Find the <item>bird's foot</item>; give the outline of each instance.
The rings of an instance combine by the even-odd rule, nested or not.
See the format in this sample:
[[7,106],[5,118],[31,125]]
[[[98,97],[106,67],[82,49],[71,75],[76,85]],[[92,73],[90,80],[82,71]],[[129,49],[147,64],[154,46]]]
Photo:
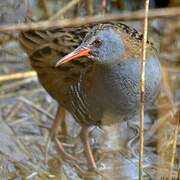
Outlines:
[[84,179],[89,179],[93,180],[100,179],[107,179],[102,177],[104,177],[104,174],[101,172],[100,171],[97,167],[95,168],[90,170],[90,168],[84,175]]

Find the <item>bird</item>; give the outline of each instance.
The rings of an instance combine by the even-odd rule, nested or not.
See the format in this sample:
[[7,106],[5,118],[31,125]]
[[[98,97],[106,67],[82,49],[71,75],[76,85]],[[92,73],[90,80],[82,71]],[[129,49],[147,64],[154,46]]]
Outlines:
[[[59,106],[52,130],[54,136],[58,128],[59,119],[62,115],[65,120],[65,110],[69,111],[82,126],[81,139],[85,146],[85,151],[89,167],[92,168],[96,167],[89,143],[88,129],[91,125],[95,125],[99,126],[113,120],[116,115],[121,119],[130,114],[132,115],[138,112],[140,99],[139,84],[140,73],[141,47],[143,35],[134,29],[124,24],[115,22],[113,23],[92,24],[81,27],[74,28],[53,28],[45,30],[32,30],[20,33],[19,39],[20,43],[29,56],[32,68],[37,72],[40,82],[50,95],[58,102]],[[153,103],[157,96],[160,88],[161,71],[157,53],[152,43],[148,41],[148,54],[147,69],[149,73],[146,73],[146,100],[148,104]],[[64,56],[69,53],[74,49],[76,49],[71,55]],[[109,71],[112,67],[113,71]],[[151,53],[153,58],[150,57]]]
[[[124,119],[138,114],[140,109],[140,79],[142,55],[142,48],[143,34],[132,28],[124,24],[115,22],[103,23],[93,26],[86,34],[79,46],[62,58],[58,59],[55,65],[56,68],[62,67],[66,64],[73,62],[78,63],[86,61],[86,63],[92,62],[90,64],[81,74],[78,81],[69,86],[68,92],[71,100],[67,100],[64,107],[70,112],[78,123],[82,126],[81,135],[82,142],[83,142],[88,163],[90,169],[96,169],[96,165],[90,145],[89,140],[89,128],[92,126],[97,126],[108,125],[113,123],[120,122]],[[145,72],[145,109],[152,105],[158,97],[161,86],[161,67],[157,51],[152,42],[147,41],[147,54]],[[83,60],[80,58],[87,57]]]

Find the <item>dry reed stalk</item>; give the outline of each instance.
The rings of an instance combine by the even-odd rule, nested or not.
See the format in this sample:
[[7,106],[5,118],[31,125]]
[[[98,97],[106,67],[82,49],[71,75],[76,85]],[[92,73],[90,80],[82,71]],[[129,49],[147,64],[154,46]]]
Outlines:
[[86,9],[87,15],[93,15],[93,0],[85,0]]
[[48,6],[47,0],[40,0],[40,2],[44,11],[46,17],[49,18],[51,16]]
[[40,112],[42,113],[52,120],[54,120],[54,116],[39,106],[34,104],[34,103],[23,97],[21,97],[18,99],[22,102],[23,102],[28,105]]
[[[162,169],[161,172],[160,170],[157,174],[157,179],[163,178],[162,177],[162,176],[166,177],[168,179],[170,171],[172,172],[171,168],[172,164],[168,165],[168,163],[172,163],[172,140],[174,137],[173,133],[169,131],[173,131],[172,124],[172,122],[178,112],[179,107],[179,103],[176,103],[175,97],[175,93],[177,88],[176,84],[172,78],[174,76],[172,72],[168,71],[168,68],[164,67],[162,69],[163,74],[162,78],[162,82],[165,95],[158,104],[159,109],[158,116],[161,119],[157,120],[157,121],[159,125],[158,129],[156,130],[158,138],[157,150],[159,158],[159,164],[158,162],[159,169]],[[168,109],[166,110],[161,109],[160,106],[163,104],[167,104]],[[167,116],[167,118],[161,121],[161,120],[163,116]],[[163,175],[162,170],[167,169],[166,170],[166,171]],[[152,135],[153,133],[153,128],[151,133]],[[169,114],[169,118],[167,115],[164,114]],[[169,111],[169,113],[166,112]]]
[[143,180],[143,173],[144,155],[144,101],[145,83],[145,71],[146,57],[147,41],[148,23],[149,4],[149,0],[146,0],[145,3],[145,10],[144,27],[143,41],[142,48],[142,55],[141,68],[141,72],[140,89],[141,93],[140,104],[140,145],[139,150],[140,148],[139,161],[139,179],[142,180]]
[[106,12],[107,0],[102,0],[101,3],[102,14],[105,14]]
[[78,169],[79,174],[83,177],[85,174],[84,170],[78,165],[79,161],[81,164],[81,161],[77,159],[73,156],[65,152],[64,149],[63,144],[56,138],[55,137],[55,141],[59,148],[59,150],[62,156],[63,158],[63,156],[67,158],[66,159],[70,158],[68,159],[73,160],[75,161],[70,163],[72,163],[72,164],[76,169],[77,171]]
[[[168,168],[167,163],[163,163],[166,161],[166,162],[170,162],[171,158],[171,154],[170,156],[171,150],[171,145],[168,130],[171,126],[171,123],[174,118],[174,117],[177,112],[176,110],[177,108],[176,104],[174,107],[173,89],[172,85],[170,81],[170,75],[164,67],[162,70],[163,71],[162,82],[164,88],[163,88],[165,92],[165,96],[162,98],[160,100],[158,104],[158,109],[159,109],[158,114],[158,119],[151,129],[150,130],[151,134],[152,134],[156,133],[159,138],[158,137],[157,146],[157,150],[159,159],[158,168],[160,169],[157,173],[157,179],[161,179],[163,177],[168,177]],[[159,107],[165,103],[168,104],[168,109],[166,110],[160,109]],[[157,124],[159,127],[156,129],[154,125]],[[156,130],[156,131],[153,130],[157,129]]]
[[22,106],[23,105],[22,102],[17,102],[15,106],[14,105],[12,110],[11,108],[11,112],[7,115],[6,119],[6,122],[10,122],[17,113]]
[[15,73],[4,75],[0,75],[0,82],[13,80],[24,79],[33,77],[37,76],[36,72],[34,71],[30,71],[26,72]]
[[59,18],[65,13],[76,5],[81,1],[79,0],[73,0],[71,1],[67,4],[67,5],[62,8],[54,15],[50,18],[50,20],[54,20]]
[[[119,15],[115,14],[108,14],[100,16],[99,15],[86,17],[84,18],[80,17],[73,19],[69,19],[50,21],[44,21],[27,23],[23,23],[12,25],[4,25],[0,26],[0,32],[15,31],[21,31],[34,30],[41,29],[41,30],[49,28],[58,27],[60,28],[65,27],[74,27],[81,26],[86,24],[95,23],[106,22],[116,20],[122,21],[139,20],[144,18],[144,12],[143,10],[139,10],[139,11],[130,12],[126,12]],[[169,17],[180,16],[180,8],[161,8],[159,9],[154,9],[150,10],[150,12],[148,16],[149,19],[158,18],[165,18]]]
[[159,131],[162,130],[167,125],[168,121],[171,121],[173,119],[174,115],[176,112],[169,111],[168,113],[167,111],[167,113],[163,115],[162,113],[160,117],[156,122],[155,122],[146,134],[145,136],[145,140],[147,140],[151,138],[156,132],[157,134],[158,129]]
[[172,179],[172,174],[174,163],[175,158],[176,150],[177,141],[179,128],[180,118],[180,111],[179,111],[176,116],[175,119],[176,117],[176,121],[177,123],[175,129],[173,141],[172,150],[172,155],[169,169],[168,178],[170,180]]
[[4,94],[1,95],[0,93],[0,100],[11,98],[16,97],[21,95],[22,96],[31,96],[40,92],[44,92],[44,90],[41,86],[40,88],[32,89],[31,91],[23,90],[16,92]]
[[12,83],[7,83],[4,85],[3,83],[0,89],[0,95],[6,94],[16,90],[19,89],[20,86],[31,83],[33,81],[37,81],[36,76],[35,78],[34,77],[28,78],[22,80],[16,81],[10,82]]

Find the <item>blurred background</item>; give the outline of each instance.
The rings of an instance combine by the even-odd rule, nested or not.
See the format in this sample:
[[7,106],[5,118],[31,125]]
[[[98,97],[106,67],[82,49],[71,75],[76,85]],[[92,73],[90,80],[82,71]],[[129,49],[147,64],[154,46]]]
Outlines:
[[[0,175],[1,179],[68,179],[138,179],[138,169],[139,117],[135,117],[119,124],[118,127],[104,127],[103,131],[95,127],[91,131],[91,142],[100,173],[98,174],[87,174],[83,178],[77,166],[68,161],[64,161],[59,153],[57,145],[52,142],[48,154],[46,164],[45,161],[45,152],[48,134],[50,128],[57,108],[57,103],[47,93],[38,81],[35,75],[24,78],[23,73],[32,71],[28,58],[28,56],[19,44],[18,32],[4,32],[0,34]],[[173,153],[175,153],[174,160],[174,164],[172,173],[174,177],[178,179],[180,164],[180,137],[178,131],[180,116],[178,117],[180,102],[180,17],[176,16],[160,19],[155,18],[150,20],[148,36],[158,50],[163,72],[163,81],[160,96],[153,107],[146,112],[145,117],[145,158],[144,175],[145,179],[158,179],[167,178],[170,170]],[[5,0],[0,0],[0,25],[9,25],[24,22],[24,19],[27,15],[36,21],[80,17],[91,15],[118,14],[144,9],[144,0]],[[80,127],[69,114],[68,117],[68,137],[66,137],[65,146],[67,151],[85,162],[80,165],[85,169],[87,169],[83,152],[83,147],[79,138]],[[180,11],[180,0],[150,0],[150,9],[179,7]],[[139,21],[128,21],[122,22],[135,28],[140,31],[143,31],[143,20]],[[21,73],[20,78],[16,78],[17,73]],[[118,144],[117,148],[114,144]]]

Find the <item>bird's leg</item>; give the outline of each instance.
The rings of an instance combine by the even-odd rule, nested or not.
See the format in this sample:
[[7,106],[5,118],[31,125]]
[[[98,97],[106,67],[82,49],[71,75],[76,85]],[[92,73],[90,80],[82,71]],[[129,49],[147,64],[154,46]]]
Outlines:
[[77,163],[81,162],[80,161],[65,151],[64,146],[63,148],[63,144],[57,137],[58,131],[58,127],[61,126],[62,130],[62,132],[67,134],[67,130],[66,117],[66,109],[58,107],[58,110],[56,114],[55,121],[54,121],[49,135],[48,140],[46,147],[45,162],[47,162],[48,149],[52,139],[55,139],[55,141],[59,148],[59,150],[63,158],[63,159],[67,160],[66,159],[74,161]]
[[89,133],[88,128],[87,126],[83,126],[80,134],[81,139],[83,144],[84,144],[85,154],[85,155],[87,159],[89,169],[92,170],[96,169],[96,165],[93,155],[90,145],[89,140]]
[[63,115],[62,120],[60,124],[62,134],[66,136],[68,135],[68,126],[66,118],[67,118],[67,111],[63,108],[61,107],[63,112],[62,113],[62,117]]
[[50,133],[50,137],[51,141],[54,137],[56,137],[58,133],[59,127],[61,127],[61,130],[63,135],[67,135],[68,132],[66,118],[66,109],[62,107],[58,107],[58,108],[55,119],[51,128]]
[[46,161],[48,153],[49,146],[51,142],[51,141],[54,137],[55,139],[58,133],[59,127],[61,124],[62,132],[66,134],[64,135],[67,135],[67,132],[66,111],[64,108],[59,106],[56,114],[55,119],[52,126],[49,134],[48,139],[46,146],[45,157],[45,161]]

